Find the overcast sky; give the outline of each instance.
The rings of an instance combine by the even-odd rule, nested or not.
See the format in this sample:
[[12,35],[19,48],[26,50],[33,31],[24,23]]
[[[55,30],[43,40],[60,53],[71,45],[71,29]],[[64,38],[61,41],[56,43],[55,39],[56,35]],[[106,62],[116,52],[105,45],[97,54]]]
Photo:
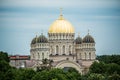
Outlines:
[[60,12],[59,8],[63,8],[63,14],[66,20],[67,19],[73,25],[75,29],[75,34],[77,38],[79,32],[82,39],[87,33],[88,29],[90,30],[90,34],[94,37],[96,44],[96,53],[97,55],[108,54],[120,54],[120,0],[0,0],[0,51],[5,51],[9,53],[10,54],[20,54],[29,55],[30,53],[30,45],[31,41],[36,35],[36,33],[40,35],[42,30],[47,37],[47,33],[50,26],[59,16]]

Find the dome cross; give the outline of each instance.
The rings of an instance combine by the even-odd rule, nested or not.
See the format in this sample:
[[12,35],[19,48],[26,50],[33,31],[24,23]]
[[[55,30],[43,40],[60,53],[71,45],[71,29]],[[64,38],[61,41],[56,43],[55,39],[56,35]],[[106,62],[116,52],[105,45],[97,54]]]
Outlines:
[[88,36],[90,31],[88,28]]

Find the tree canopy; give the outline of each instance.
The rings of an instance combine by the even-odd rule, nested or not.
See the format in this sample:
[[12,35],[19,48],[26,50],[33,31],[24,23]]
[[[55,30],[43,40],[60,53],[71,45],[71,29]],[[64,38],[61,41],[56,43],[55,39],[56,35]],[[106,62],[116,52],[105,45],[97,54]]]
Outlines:
[[51,63],[52,61],[50,60],[46,60],[48,59],[43,60],[43,63],[44,65],[49,64],[49,66],[48,67],[42,66],[44,68],[40,68],[43,70],[38,70],[36,71],[32,69],[28,69],[24,68],[25,69],[19,69],[12,67],[9,65],[9,61],[8,54],[5,52],[0,52],[0,80],[120,80],[120,65],[118,60],[119,56],[118,54],[118,56],[114,55],[110,56],[99,56],[96,58],[100,61],[96,62],[94,62],[91,66],[88,73],[83,75],[80,74],[76,69],[72,68],[68,68],[67,70],[54,68],[51,67]]
[[120,65],[120,55],[100,55],[102,56],[97,56],[97,60],[101,61],[107,64],[110,63],[115,63],[119,65]]

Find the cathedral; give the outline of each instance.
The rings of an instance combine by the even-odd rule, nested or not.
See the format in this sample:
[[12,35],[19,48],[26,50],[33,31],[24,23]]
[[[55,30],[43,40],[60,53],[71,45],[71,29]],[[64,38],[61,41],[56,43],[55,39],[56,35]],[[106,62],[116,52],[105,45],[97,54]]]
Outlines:
[[52,66],[55,68],[63,68],[72,67],[79,71],[79,72],[83,74],[87,71],[88,71],[91,64],[95,61],[96,57],[95,51],[96,53],[95,46],[95,41],[93,37],[88,33],[85,37],[81,38],[80,34],[75,40],[75,33],[74,28],[70,22],[64,18],[62,14],[60,14],[59,18],[53,22],[50,26],[47,34],[48,34],[47,38],[42,32],[40,36],[36,35],[31,42],[30,47],[31,45],[30,54],[31,60],[37,62],[32,66],[35,67],[37,65],[42,64],[42,60],[45,59],[53,60]]

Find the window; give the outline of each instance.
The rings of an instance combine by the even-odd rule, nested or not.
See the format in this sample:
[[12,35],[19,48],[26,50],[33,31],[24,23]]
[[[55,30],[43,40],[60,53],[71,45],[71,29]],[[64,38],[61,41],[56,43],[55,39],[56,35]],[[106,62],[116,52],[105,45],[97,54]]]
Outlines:
[[91,53],[89,53],[89,59],[91,59]]
[[81,60],[81,52],[79,55],[79,56]]
[[71,46],[69,46],[69,54],[71,54]]
[[65,54],[65,46],[63,46],[63,54]]
[[35,58],[33,53],[33,60]]
[[42,59],[44,59],[44,53],[42,53]]
[[38,52],[38,58],[40,58],[40,54]]
[[53,49],[51,45],[51,54],[53,54]]
[[59,50],[58,44],[56,47],[56,54],[58,54]]
[[47,59],[49,55],[48,54],[47,52]]
[[85,60],[87,58],[87,54],[85,52]]

